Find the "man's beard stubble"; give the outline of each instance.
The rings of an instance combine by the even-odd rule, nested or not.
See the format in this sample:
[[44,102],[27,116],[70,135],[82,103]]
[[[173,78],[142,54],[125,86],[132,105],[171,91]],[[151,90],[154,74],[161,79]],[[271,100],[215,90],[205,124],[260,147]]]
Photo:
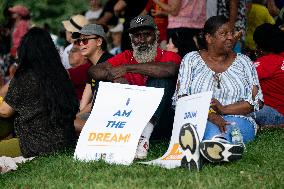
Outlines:
[[[145,63],[154,61],[157,54],[157,51],[158,43],[156,39],[153,44],[146,44],[145,46],[147,47],[146,50],[142,50],[139,48],[143,45],[138,45],[136,46],[132,43],[133,52],[133,56],[138,63]],[[144,45],[143,46],[144,48]]]

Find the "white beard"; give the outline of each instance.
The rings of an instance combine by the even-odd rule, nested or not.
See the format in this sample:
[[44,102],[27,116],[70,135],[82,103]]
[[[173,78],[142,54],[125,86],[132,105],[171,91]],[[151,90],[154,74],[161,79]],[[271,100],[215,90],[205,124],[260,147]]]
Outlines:
[[145,63],[154,61],[157,54],[157,50],[158,44],[157,39],[153,44],[149,44],[147,45],[147,49],[143,51],[140,50],[139,46],[135,46],[132,42],[133,53],[133,56],[138,63]]

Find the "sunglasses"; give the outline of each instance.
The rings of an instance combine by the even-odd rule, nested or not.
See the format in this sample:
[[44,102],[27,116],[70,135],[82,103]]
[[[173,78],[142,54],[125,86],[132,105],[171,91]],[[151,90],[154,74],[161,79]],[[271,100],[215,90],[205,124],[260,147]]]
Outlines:
[[97,39],[100,37],[93,37],[91,38],[80,38],[74,41],[74,42],[75,45],[79,45],[79,47],[82,41],[83,45],[87,45],[89,40],[92,39]]

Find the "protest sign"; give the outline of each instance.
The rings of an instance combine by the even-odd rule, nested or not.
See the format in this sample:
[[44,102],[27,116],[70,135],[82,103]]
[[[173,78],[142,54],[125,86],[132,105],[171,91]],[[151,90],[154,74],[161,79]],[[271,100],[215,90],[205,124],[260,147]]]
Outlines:
[[187,123],[190,123],[194,125],[201,140],[203,137],[206,125],[210,103],[212,95],[212,91],[208,92],[205,92],[192,95],[183,97],[178,100],[176,104],[176,108],[175,113],[174,122],[171,139],[167,152],[160,158],[147,162],[140,162],[144,164],[149,164],[161,166],[167,168],[173,168],[181,166],[181,160],[183,156],[183,151],[179,144],[179,133],[182,126]]
[[80,135],[75,151],[74,158],[85,161],[102,159],[109,163],[123,164],[127,165],[131,164],[134,158],[139,138],[144,128],[156,110],[163,96],[163,88],[157,88],[141,86],[104,82],[100,82],[96,100],[90,116],[85,125]]

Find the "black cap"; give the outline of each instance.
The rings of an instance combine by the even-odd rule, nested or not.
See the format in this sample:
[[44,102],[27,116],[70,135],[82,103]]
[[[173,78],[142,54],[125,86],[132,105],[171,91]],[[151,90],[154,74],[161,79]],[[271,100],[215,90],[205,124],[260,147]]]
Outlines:
[[157,30],[157,26],[153,18],[154,17],[152,17],[148,15],[141,15],[139,16],[138,16],[132,19],[130,23],[130,28],[128,30],[129,33],[134,33],[132,32],[137,31],[138,28],[150,28],[156,30]]

